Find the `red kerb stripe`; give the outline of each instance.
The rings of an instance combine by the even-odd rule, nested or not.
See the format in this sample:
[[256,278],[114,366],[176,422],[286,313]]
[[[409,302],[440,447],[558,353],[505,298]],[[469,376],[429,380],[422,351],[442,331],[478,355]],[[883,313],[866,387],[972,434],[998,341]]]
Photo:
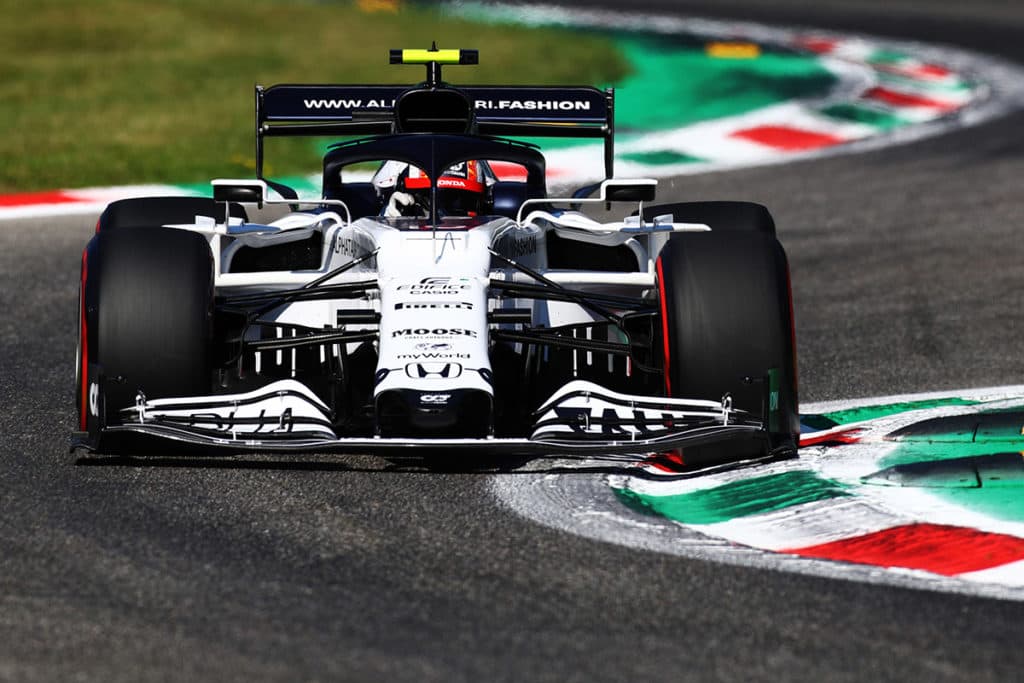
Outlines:
[[800,38],[796,41],[798,45],[812,52],[820,54],[825,54],[830,53],[836,48],[838,41],[832,39],[807,37],[808,38]]
[[947,77],[951,74],[950,70],[939,65],[931,64],[923,64],[916,68],[916,72],[921,75],[932,77],[941,78]]
[[778,149],[789,151],[800,151],[836,145],[846,141],[842,138],[828,134],[793,128],[786,126],[775,126],[767,125],[732,132],[731,137],[741,138]]
[[83,201],[59,191],[49,191],[43,192],[8,195],[0,195],[0,206],[8,207],[38,205],[56,204],[75,203]]
[[845,430],[829,431],[822,433],[817,433],[800,435],[799,446],[802,447],[829,444],[854,444],[859,442],[864,429],[856,427]]
[[951,72],[943,67],[928,64],[911,66],[898,64],[877,64],[873,66],[877,70],[902,76],[914,79],[931,81],[944,79],[949,77]]
[[933,99],[925,96],[901,92],[882,87],[875,87],[865,92],[864,97],[880,101],[893,106],[906,107],[923,107],[937,109],[943,111],[950,111],[957,108],[956,104]]
[[922,570],[949,576],[987,569],[1024,559],[1024,539],[1009,535],[986,532],[971,528],[923,523],[918,523],[890,528],[861,536],[809,547],[790,549],[781,552],[816,558],[874,565]]

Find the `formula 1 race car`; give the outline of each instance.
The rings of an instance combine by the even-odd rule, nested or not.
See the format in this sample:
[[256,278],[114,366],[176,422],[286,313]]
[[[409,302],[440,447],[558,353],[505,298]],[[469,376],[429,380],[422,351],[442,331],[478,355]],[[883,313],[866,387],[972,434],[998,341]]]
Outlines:
[[[793,318],[787,261],[766,208],[746,202],[689,202],[653,206],[657,181],[613,179],[614,92],[587,87],[451,86],[441,80],[442,64],[476,64],[476,50],[391,50],[391,63],[426,65],[427,81],[414,86],[284,85],[256,89],[256,180],[213,180],[212,198],[174,197],[128,199],[109,204],[82,256],[75,447],[103,453],[142,453],[192,444],[204,452],[274,451],[543,456],[605,456],[626,459],[671,452],[689,462],[792,455],[799,431]],[[560,198],[547,196],[545,159],[536,146],[512,138],[543,136],[602,138],[606,179]],[[263,175],[264,140],[273,136],[344,137],[324,155],[322,196],[310,201]],[[245,205],[274,208],[292,211],[265,224],[249,222]],[[588,215],[615,206],[624,217],[601,223]]]

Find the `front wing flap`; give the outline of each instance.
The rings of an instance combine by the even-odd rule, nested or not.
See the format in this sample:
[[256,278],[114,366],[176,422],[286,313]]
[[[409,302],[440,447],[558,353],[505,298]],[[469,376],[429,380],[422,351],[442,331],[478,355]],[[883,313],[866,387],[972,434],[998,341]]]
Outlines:
[[[295,380],[282,380],[245,394],[148,400],[140,395],[135,406],[121,410],[122,424],[105,427],[102,435],[131,435],[195,445],[219,451],[334,452],[393,454],[435,451],[559,457],[607,455],[643,458],[649,454],[726,441],[761,439],[768,445],[768,435],[761,421],[731,407],[728,397],[719,402],[628,395],[612,392],[590,382],[576,380],[563,386],[536,411],[533,431],[525,438],[391,438],[338,436],[331,427],[329,408],[309,389]],[[88,439],[80,439],[73,446],[92,450]]]

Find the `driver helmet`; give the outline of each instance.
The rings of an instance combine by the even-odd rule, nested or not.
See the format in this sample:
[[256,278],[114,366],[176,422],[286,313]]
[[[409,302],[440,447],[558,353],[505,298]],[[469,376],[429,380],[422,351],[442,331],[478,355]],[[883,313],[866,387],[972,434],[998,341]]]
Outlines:
[[[450,216],[477,216],[490,211],[489,188],[497,179],[487,162],[482,160],[470,160],[450,166],[437,181],[437,212],[439,217]],[[392,193],[385,210],[385,215],[397,215],[428,217],[430,213],[430,178],[419,168],[400,162],[388,161],[378,170],[373,182],[379,193],[390,189]]]

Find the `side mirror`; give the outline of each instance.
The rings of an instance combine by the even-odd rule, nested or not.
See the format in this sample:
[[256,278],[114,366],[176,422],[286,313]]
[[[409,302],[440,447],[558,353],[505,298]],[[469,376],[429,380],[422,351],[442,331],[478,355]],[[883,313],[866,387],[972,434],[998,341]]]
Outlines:
[[213,191],[213,199],[218,202],[231,202],[255,204],[261,209],[267,197],[267,186],[265,181],[249,179],[242,180],[234,179],[216,179],[212,181]]
[[646,202],[653,201],[656,196],[657,181],[653,179],[639,179],[619,180],[609,179],[602,182],[600,188],[600,199],[609,202]]

